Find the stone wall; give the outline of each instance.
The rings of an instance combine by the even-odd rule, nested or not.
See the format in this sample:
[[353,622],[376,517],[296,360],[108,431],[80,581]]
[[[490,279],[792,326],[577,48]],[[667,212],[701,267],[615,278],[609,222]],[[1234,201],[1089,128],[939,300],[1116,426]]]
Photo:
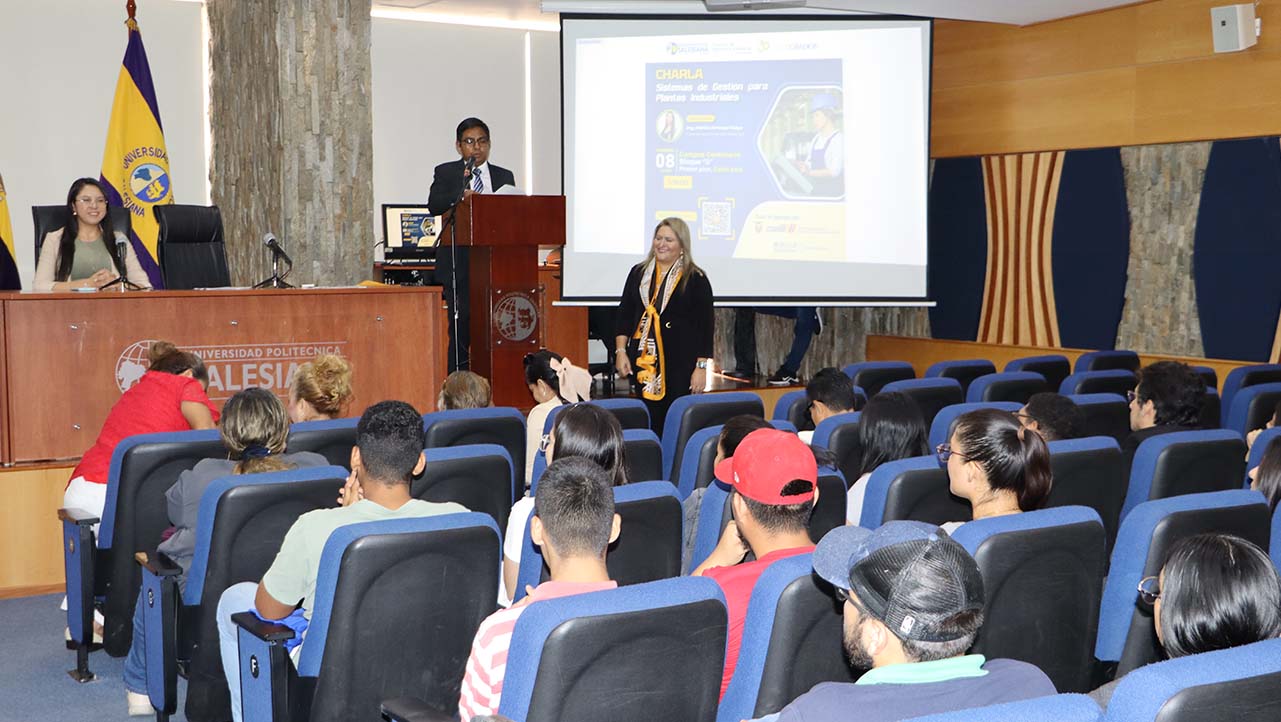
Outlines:
[[373,217],[370,0],[211,0],[208,4],[211,34],[211,100],[213,201],[223,209],[229,261],[237,285],[251,284],[269,275],[269,255],[262,245],[263,234],[273,232],[296,263],[289,280],[294,284],[347,285],[370,277],[373,241],[370,230]]

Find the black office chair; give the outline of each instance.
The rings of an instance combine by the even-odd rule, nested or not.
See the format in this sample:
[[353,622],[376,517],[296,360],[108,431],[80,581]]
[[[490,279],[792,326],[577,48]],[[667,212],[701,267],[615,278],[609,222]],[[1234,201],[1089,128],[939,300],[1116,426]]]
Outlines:
[[213,288],[231,286],[231,281],[226,256],[221,215],[217,206],[203,206],[170,204],[153,206],[153,212],[159,227],[157,248],[159,264],[168,289]]
[[[32,211],[34,226],[34,241],[35,259],[39,258],[45,236],[50,232],[62,229],[67,223],[69,211],[65,205],[47,205],[45,206],[32,206]],[[128,210],[120,206],[110,206],[108,211],[112,226],[114,231],[118,231],[129,237],[132,232],[132,218]]]

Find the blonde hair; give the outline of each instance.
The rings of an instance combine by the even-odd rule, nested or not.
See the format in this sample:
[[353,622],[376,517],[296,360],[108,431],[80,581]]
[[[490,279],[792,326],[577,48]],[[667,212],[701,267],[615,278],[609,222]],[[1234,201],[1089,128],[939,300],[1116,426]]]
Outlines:
[[487,379],[473,372],[462,370],[449,374],[443,384],[438,400],[438,410],[446,410],[489,407],[492,397],[491,386]]
[[[692,237],[689,226],[682,218],[672,216],[663,219],[654,227],[653,238],[664,227],[671,229],[676,236],[682,248],[685,268],[678,283],[678,288],[683,288],[689,276],[696,273],[705,275],[704,271],[695,263],[692,254],[691,241]],[[652,242],[649,251],[642,265],[648,265],[655,257]]]
[[291,398],[304,400],[314,408],[317,413],[330,417],[341,416],[352,396],[351,379],[352,374],[350,364],[339,356],[332,354],[324,354],[299,366],[293,377],[290,388]]
[[289,420],[285,407],[279,398],[262,388],[252,387],[236,394],[225,404],[219,428],[222,442],[232,457],[239,460],[234,470],[234,474],[247,474],[293,468],[275,456],[285,451],[289,430]]

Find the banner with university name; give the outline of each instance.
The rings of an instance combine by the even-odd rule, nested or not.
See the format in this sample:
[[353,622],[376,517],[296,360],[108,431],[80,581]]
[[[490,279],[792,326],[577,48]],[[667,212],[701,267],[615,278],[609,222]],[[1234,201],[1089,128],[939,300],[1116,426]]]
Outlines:
[[0,176],[0,290],[21,290],[21,284],[16,265],[16,259],[13,234],[7,199],[7,194],[3,179]]
[[140,263],[147,273],[153,288],[163,288],[163,282],[157,259],[158,225],[152,212],[153,206],[174,203],[167,153],[156,96],[148,61],[136,21],[132,17],[127,21],[128,41],[114,97],[101,172],[101,178],[109,204],[122,206],[130,212],[132,226],[131,243]]

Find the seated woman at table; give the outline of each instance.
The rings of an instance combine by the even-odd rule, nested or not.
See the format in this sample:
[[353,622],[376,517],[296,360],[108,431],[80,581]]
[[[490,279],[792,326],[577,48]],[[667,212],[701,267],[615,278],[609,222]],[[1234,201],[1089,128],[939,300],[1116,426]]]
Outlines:
[[[327,465],[325,457],[311,452],[284,453],[289,433],[289,417],[281,401],[265,389],[254,387],[240,392],[227,401],[224,407],[220,433],[227,454],[225,458],[202,459],[192,469],[181,472],[177,481],[166,493],[169,519],[174,525],[157,548],[184,569],[178,580],[180,589],[185,589],[187,572],[191,565],[196,545],[196,529],[201,498],[206,488],[217,479],[229,476]],[[152,714],[153,710],[146,695],[145,645],[142,616],[145,606],[141,589],[133,620],[133,641],[124,668],[123,678],[126,688],[129,714]]]
[[144,370],[138,367],[136,381],[120,398],[109,412],[95,444],[84,454],[64,493],[63,507],[83,510],[100,517],[104,510],[110,463],[115,447],[124,439],[132,435],[214,428],[219,412],[207,396],[208,372],[199,356],[179,349],[167,341],[153,341],[149,349],[149,367]]
[[352,374],[350,364],[343,358],[334,354],[323,354],[299,366],[290,381],[288,412],[291,421],[296,422],[334,419],[343,416],[352,396],[351,378]]
[[[113,229],[105,194],[99,182],[91,178],[80,178],[73,183],[67,195],[68,220],[63,228],[47,233],[42,242],[36,268],[34,290],[62,292],[101,287],[123,275],[132,283],[143,288],[151,288],[148,276],[141,266],[131,244],[121,230]],[[119,258],[118,246],[122,241],[126,257]]]

